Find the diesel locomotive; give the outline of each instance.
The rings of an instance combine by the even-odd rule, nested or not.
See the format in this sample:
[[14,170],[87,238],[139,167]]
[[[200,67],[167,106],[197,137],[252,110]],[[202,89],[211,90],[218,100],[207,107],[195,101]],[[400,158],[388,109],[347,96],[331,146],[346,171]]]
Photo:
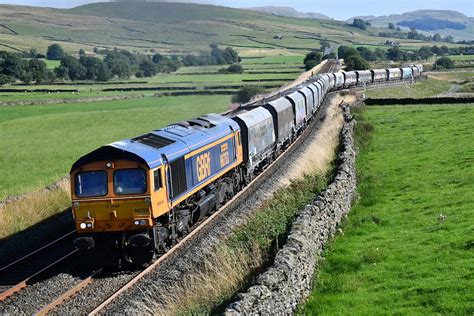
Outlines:
[[83,156],[73,164],[70,172],[73,215],[78,235],[74,245],[83,252],[85,257],[102,265],[121,266],[131,264],[147,264],[155,256],[166,252],[207,215],[217,210],[276,159],[302,132],[315,115],[329,91],[375,82],[416,79],[423,70],[421,65],[401,68],[331,73],[315,76],[302,85],[267,100],[261,105],[245,106],[224,115],[209,114],[175,124],[132,138],[105,145]]

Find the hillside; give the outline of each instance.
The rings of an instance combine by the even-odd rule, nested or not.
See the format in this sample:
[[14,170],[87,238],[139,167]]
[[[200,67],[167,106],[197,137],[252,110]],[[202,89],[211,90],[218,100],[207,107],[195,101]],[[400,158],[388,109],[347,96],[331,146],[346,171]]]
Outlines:
[[381,16],[362,16],[356,17],[369,21],[372,25],[380,27],[386,27],[390,23],[406,28],[414,27],[418,30],[425,31],[431,33],[439,33],[445,36],[450,35],[459,40],[470,40],[474,39],[474,18],[465,15],[457,11],[447,10],[418,10],[401,14],[397,14]]
[[[216,6],[185,3],[115,3],[90,4],[67,10],[9,5],[0,5],[0,50],[23,51],[36,48],[38,52],[45,53],[48,45],[59,42],[69,53],[77,53],[80,48],[90,52],[96,47],[100,49],[114,49],[115,47],[139,53],[150,53],[150,50],[166,54],[187,54],[208,50],[211,43],[234,47],[242,56],[302,55],[313,49],[318,48],[322,39],[327,40],[334,44],[353,45],[360,44],[378,46],[391,39],[372,36],[369,32],[350,27],[345,22],[328,20],[303,19],[277,16],[267,13]],[[408,40],[401,44],[408,48],[415,48],[428,43]],[[375,34],[379,33],[377,29],[370,29]]]
[[300,12],[295,9],[291,7],[277,6],[265,6],[263,7],[254,7],[248,8],[248,10],[257,11],[271,14],[279,16],[290,17],[300,18],[319,19],[326,19],[330,20],[330,17],[320,13],[310,12]]

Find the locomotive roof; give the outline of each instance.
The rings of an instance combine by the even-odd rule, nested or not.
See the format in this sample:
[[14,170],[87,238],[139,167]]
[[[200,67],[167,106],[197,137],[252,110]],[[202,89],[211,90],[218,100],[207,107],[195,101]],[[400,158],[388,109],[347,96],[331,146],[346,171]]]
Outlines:
[[147,164],[149,168],[154,168],[163,164],[163,155],[170,162],[191,152],[199,148],[209,144],[240,129],[239,125],[230,118],[217,114],[208,114],[192,120],[176,123],[161,129],[129,139],[119,141],[103,146],[82,157],[73,165],[71,170],[74,170],[88,163],[96,161],[103,161],[119,159],[127,159],[136,161]]

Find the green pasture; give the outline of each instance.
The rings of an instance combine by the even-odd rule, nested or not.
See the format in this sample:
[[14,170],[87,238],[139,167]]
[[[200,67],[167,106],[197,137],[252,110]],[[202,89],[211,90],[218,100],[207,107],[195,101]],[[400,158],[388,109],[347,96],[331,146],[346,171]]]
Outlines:
[[187,97],[144,98],[139,100],[127,100],[87,103],[55,105],[0,107],[0,166],[0,201],[7,196],[15,195],[38,189],[50,184],[68,173],[73,162],[81,156],[101,145],[147,132],[177,121],[194,117],[207,113],[225,111],[230,101],[230,96],[193,96]]
[[419,81],[413,84],[382,88],[370,89],[365,92],[366,96],[370,98],[385,98],[389,97],[394,98],[417,98],[430,97],[435,96],[448,91],[453,85],[446,81],[429,78],[426,80]]
[[474,109],[471,105],[427,105],[423,106],[382,106],[370,107],[363,113],[357,112],[357,138],[362,147],[357,160],[359,198],[341,229],[344,234],[339,234],[327,250],[320,270],[315,279],[315,287],[308,302],[300,309],[300,314],[311,315],[472,315],[474,311],[473,297],[474,271],[474,222],[472,211],[474,207],[474,159],[474,144],[471,131],[473,127]]

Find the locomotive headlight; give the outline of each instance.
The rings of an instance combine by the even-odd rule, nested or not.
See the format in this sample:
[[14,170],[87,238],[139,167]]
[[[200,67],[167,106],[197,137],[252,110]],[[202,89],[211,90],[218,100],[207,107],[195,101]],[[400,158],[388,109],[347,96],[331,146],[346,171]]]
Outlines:
[[80,204],[77,200],[76,202],[73,202],[73,208],[77,209],[78,207],[79,209]]
[[105,168],[113,168],[114,165],[113,162],[109,162],[111,161],[107,162],[106,162],[105,166],[107,167]]
[[138,226],[142,226],[147,224],[147,221],[143,219],[141,220],[136,220],[134,221],[134,225]]
[[81,223],[80,226],[81,229],[86,229],[87,226],[86,223]]
[[148,207],[151,203],[151,199],[149,198],[145,198],[144,201],[144,202]]
[[87,223],[86,226],[88,228],[92,228],[92,223]]
[[138,226],[139,224],[140,226],[140,221],[139,220],[135,220],[134,223],[134,225]]

